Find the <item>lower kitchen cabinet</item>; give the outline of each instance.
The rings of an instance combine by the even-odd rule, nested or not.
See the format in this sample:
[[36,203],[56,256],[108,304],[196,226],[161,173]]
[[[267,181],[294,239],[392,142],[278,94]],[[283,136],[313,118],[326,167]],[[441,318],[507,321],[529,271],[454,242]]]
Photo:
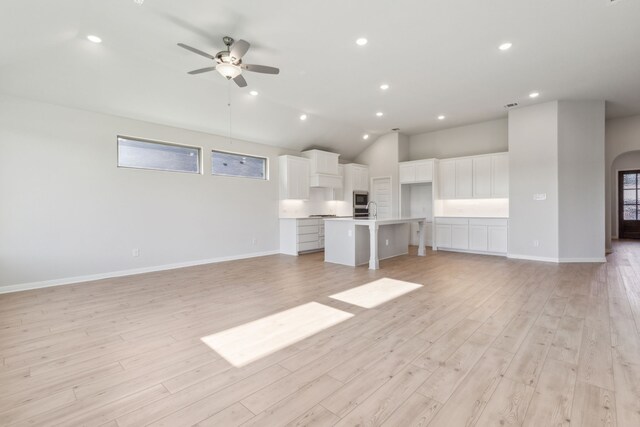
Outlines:
[[435,242],[434,249],[439,249],[499,255],[506,255],[508,247],[508,219],[504,218],[467,218],[435,217]]
[[293,218],[289,219],[280,219],[280,252],[284,254],[295,255],[305,252],[319,251],[324,249],[324,220],[315,218]]

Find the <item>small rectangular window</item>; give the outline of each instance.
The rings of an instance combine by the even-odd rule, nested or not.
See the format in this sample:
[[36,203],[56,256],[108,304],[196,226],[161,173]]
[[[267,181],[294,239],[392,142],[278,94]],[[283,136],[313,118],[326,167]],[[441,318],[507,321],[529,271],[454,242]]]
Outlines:
[[241,154],[216,151],[212,151],[212,174],[217,175],[249,178],[267,180],[267,159],[265,158],[245,155]]
[[200,173],[200,148],[170,144],[168,143],[145,140],[119,136],[117,139],[118,143],[118,166],[121,167],[170,171],[192,173]]

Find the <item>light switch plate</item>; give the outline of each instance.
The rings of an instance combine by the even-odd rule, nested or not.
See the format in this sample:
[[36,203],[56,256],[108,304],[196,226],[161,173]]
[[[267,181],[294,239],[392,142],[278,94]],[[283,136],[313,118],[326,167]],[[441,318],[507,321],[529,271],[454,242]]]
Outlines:
[[547,196],[546,193],[537,193],[533,195],[533,200],[537,201],[541,201],[546,200]]

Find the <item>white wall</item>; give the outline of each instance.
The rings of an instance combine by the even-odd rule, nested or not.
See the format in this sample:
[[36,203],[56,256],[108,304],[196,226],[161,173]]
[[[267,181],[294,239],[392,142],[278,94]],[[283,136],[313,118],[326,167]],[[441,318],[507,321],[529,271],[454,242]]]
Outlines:
[[603,260],[605,249],[605,101],[559,101],[558,131],[559,181],[558,199],[559,203],[559,255],[562,261],[574,260]]
[[[278,154],[291,154],[273,147],[240,141],[230,142],[223,137],[122,118],[66,108],[0,95],[0,287],[46,281],[63,282],[71,278],[150,268],[171,264],[189,263],[227,257],[239,257],[278,250]],[[116,168],[116,138],[118,134],[147,138],[203,147],[203,175]],[[210,150],[214,148],[269,157],[270,181],[215,176],[210,175]],[[140,248],[140,257],[132,257],[132,248]]]
[[[534,258],[556,261],[559,255],[558,211],[558,102],[553,101],[528,107],[510,110],[508,134],[509,142],[509,216],[509,256]],[[533,194],[546,193],[546,201],[533,201]],[[539,241],[539,246],[534,246],[533,241]]]
[[[619,209],[618,204],[619,200],[618,193],[618,171],[635,170],[640,170],[640,151],[632,151],[619,155],[613,162],[610,172],[610,179],[611,184],[607,191],[611,196],[609,211],[611,220],[611,225],[610,232],[612,237],[618,238],[618,215]],[[639,143],[640,141],[640,134],[639,136]]]
[[497,120],[488,121],[475,124],[415,135],[411,136],[409,140],[409,160],[416,160],[432,158],[440,159],[475,155],[508,151],[508,122],[506,118]]
[[[640,115],[630,117],[617,119],[611,119],[606,122],[605,137],[606,142],[605,146],[606,168],[606,206],[610,206],[615,203],[616,181],[612,176],[615,172],[613,165],[614,161],[620,156],[626,153],[640,150]],[[611,250],[611,237],[612,227],[617,227],[616,221],[612,220],[613,217],[611,209],[606,209],[606,237],[607,249]]]
[[369,166],[369,173],[370,183],[372,178],[379,177],[391,177],[392,199],[392,216],[399,216],[399,189],[398,162],[400,149],[399,144],[400,137],[398,133],[390,133],[381,136],[355,158],[355,163],[365,164]]

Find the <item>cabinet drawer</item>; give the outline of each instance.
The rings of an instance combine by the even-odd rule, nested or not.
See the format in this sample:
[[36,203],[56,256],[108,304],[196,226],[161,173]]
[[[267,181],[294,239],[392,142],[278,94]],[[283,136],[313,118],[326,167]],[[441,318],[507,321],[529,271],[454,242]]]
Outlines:
[[311,225],[307,226],[298,226],[297,234],[299,235],[306,234],[315,234],[317,235],[319,231],[319,226],[315,225]]
[[297,222],[298,227],[311,226],[317,226],[321,223],[319,219],[311,218],[313,219],[298,219]]
[[301,252],[312,250],[315,250],[319,248],[319,243],[317,240],[313,242],[309,242],[299,243],[298,246],[298,251]]
[[311,242],[317,242],[318,240],[318,234],[316,233],[314,234],[301,234],[297,236],[297,241],[298,243]]

